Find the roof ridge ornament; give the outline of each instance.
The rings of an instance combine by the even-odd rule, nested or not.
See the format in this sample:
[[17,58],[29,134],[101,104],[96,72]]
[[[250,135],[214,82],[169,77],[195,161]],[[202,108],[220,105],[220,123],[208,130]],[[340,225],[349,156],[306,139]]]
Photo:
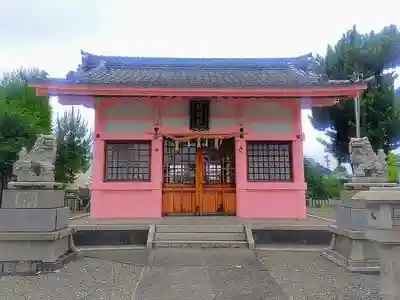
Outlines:
[[98,68],[107,69],[107,64],[106,60],[100,60],[98,67]]
[[91,55],[91,54],[81,49],[80,51],[81,55],[81,63],[78,67],[77,71],[79,72],[82,71],[86,71],[88,68],[88,60]]
[[80,51],[81,55],[81,56],[86,57],[91,55],[93,54],[89,54],[91,53],[85,51],[81,49]]

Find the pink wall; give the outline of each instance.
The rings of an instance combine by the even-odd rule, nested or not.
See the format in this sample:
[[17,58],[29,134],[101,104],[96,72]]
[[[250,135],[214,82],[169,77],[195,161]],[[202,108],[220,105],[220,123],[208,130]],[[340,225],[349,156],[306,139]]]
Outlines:
[[[181,98],[155,100],[145,97],[137,99],[124,98],[95,100],[95,134],[99,135],[95,143],[92,182],[92,197],[91,204],[92,216],[100,218],[119,217],[161,217],[161,198],[163,175],[162,156],[162,138],[155,139],[153,133],[154,124],[158,124],[160,133],[168,135],[185,135],[190,134],[188,126],[188,102]],[[241,99],[224,99],[213,101],[211,107],[211,134],[225,134],[238,133],[241,124],[245,130],[244,139],[236,138],[237,215],[241,217],[293,218],[305,218],[306,214],[302,143],[297,136],[301,134],[301,105],[294,99],[280,99],[279,102],[272,99],[257,100]],[[152,140],[151,167],[151,182],[104,182],[104,140]],[[293,140],[293,182],[247,182],[246,140]]]

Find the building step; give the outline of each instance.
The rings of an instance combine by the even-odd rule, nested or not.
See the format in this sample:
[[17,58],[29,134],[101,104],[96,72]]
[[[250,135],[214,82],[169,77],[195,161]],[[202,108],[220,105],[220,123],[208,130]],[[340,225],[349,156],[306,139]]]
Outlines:
[[153,241],[153,248],[248,248],[247,242],[243,241],[197,241],[193,240],[189,241],[172,240],[170,241]]
[[158,233],[236,233],[244,233],[244,225],[193,225],[179,224],[181,225],[175,224],[171,224],[169,225],[156,225],[155,232]]
[[246,241],[246,236],[244,232],[172,232],[157,232],[156,230],[155,237],[155,241],[171,241],[175,240],[184,241],[189,241],[193,240],[202,241]]

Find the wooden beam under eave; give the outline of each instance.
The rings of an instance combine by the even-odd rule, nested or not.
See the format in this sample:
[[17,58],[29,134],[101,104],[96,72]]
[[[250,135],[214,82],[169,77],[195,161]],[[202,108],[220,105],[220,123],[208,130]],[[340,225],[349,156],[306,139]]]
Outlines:
[[311,97],[305,97],[307,98],[302,98],[298,99],[299,104],[301,105],[302,109],[305,109],[313,107],[322,107],[331,106],[335,105],[338,101],[338,97],[319,97],[315,98]]
[[348,85],[317,87],[301,87],[279,88],[258,88],[254,89],[240,88],[134,88],[111,86],[90,86],[86,85],[50,86],[41,85],[35,86],[41,94],[53,94],[54,96],[61,95],[77,95],[132,96],[150,96],[191,97],[195,96],[202,97],[274,97],[278,98],[283,97],[333,97],[342,96],[352,98],[362,91],[367,87],[365,83],[356,83],[358,84]]

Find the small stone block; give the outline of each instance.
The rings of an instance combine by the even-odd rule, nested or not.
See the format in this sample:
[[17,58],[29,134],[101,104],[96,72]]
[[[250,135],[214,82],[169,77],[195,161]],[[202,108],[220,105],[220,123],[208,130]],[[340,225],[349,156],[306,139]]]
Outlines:
[[69,223],[68,210],[67,206],[62,208],[52,209],[31,209],[27,208],[9,209],[0,209],[0,232],[46,232],[55,231],[67,227]]
[[2,274],[6,274],[8,275],[15,274],[16,267],[16,263],[14,262],[3,262],[1,263],[2,267]]
[[22,261],[17,263],[16,264],[15,273],[18,274],[29,274],[36,273],[36,269],[34,264],[32,262]]
[[60,207],[62,208],[57,208],[57,215],[56,226],[56,230],[59,230],[68,227],[70,222],[70,212],[68,207]]
[[339,205],[339,206],[336,207],[336,225],[340,228],[347,228],[350,226],[351,218],[350,208]]
[[352,208],[351,211],[351,230],[360,231],[366,230],[367,226],[368,222],[367,224],[366,210],[364,209],[360,209]]
[[0,242],[0,261],[39,261],[52,262],[56,261],[59,257],[67,253],[70,247],[70,236],[66,236],[60,239],[52,241],[45,240],[45,241],[36,240],[36,241],[27,240],[23,241],[12,241],[14,240]]
[[39,263],[34,261],[9,261],[5,262],[0,262],[0,275],[2,276],[6,275],[11,276],[31,276],[36,274]]

